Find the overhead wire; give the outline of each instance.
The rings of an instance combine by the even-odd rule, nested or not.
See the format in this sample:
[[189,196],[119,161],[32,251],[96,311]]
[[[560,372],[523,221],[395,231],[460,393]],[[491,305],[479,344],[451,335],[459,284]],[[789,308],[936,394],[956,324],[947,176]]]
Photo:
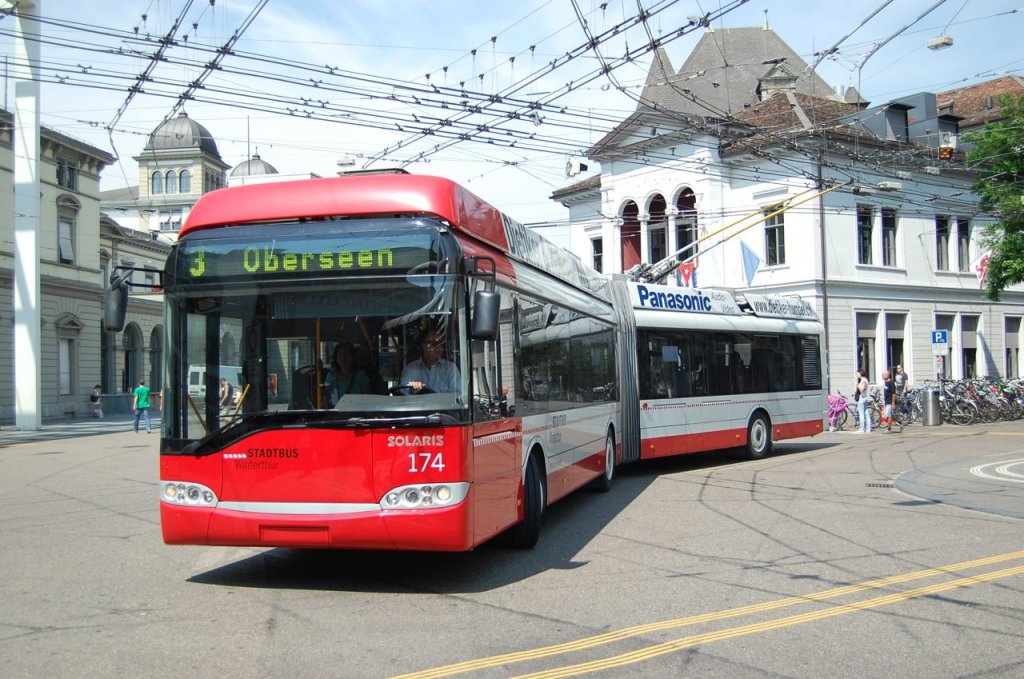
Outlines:
[[[422,161],[462,142],[555,154],[576,153],[588,146],[557,134],[505,129],[523,121],[524,114],[534,112],[544,116],[544,125],[556,130],[591,132],[596,124],[609,133],[622,118],[557,104],[560,98],[583,87],[581,79],[570,81],[551,96],[534,99],[520,95],[526,81],[557,70],[569,62],[554,60],[545,67],[530,72],[506,89],[495,94],[395,79],[390,81],[369,74],[347,73],[332,67],[320,67],[306,82],[297,77],[229,66],[218,69],[218,73],[281,83],[333,94],[344,94],[376,102],[385,101],[419,111],[415,113],[382,112],[380,107],[320,102],[313,97],[266,95],[223,86],[204,86],[188,100],[289,116],[361,125],[389,131],[407,131],[420,136],[420,141],[443,136],[446,141],[406,158],[407,163]],[[639,6],[636,14],[616,24],[620,33],[627,27],[641,26],[649,35],[642,48],[628,51],[627,56],[612,64],[590,43],[599,36],[593,34],[578,50],[581,56],[591,51],[599,56],[599,69],[588,71],[586,85],[609,73],[619,91],[625,93],[630,86],[617,79],[617,71],[665,44],[655,40],[645,17],[654,13]],[[199,60],[171,56],[158,39],[99,29],[106,35],[123,39],[126,46],[137,45],[137,49],[97,49],[80,40],[78,49],[91,49],[115,57],[143,57],[154,63],[153,54],[162,54],[168,65],[199,64]],[[129,99],[142,93],[161,98],[180,97],[181,80],[152,77],[152,83],[136,79],[140,89],[129,94]],[[77,72],[75,85],[118,90],[124,74],[91,69],[92,75]],[[309,69],[310,65],[252,53],[232,51],[232,63],[256,63],[288,69]],[[449,111],[460,108],[462,119],[422,113],[423,110]],[[51,65],[48,82],[61,83],[59,66]],[[781,180],[797,167],[780,165],[775,175]],[[203,53],[217,49],[192,41],[189,47]],[[653,162],[660,162],[656,154],[648,150],[643,153]],[[464,97],[467,104],[461,107],[453,102],[455,97]],[[759,149],[763,154],[773,140],[769,137]],[[644,154],[638,154],[635,163],[643,164]],[[381,158],[398,151],[389,147]],[[70,70],[62,76],[66,84],[71,75]],[[387,94],[384,87],[394,88],[397,93]],[[574,2],[574,11],[579,15],[583,11]],[[473,115],[491,117],[474,120]],[[157,53],[146,51],[156,45]],[[836,170],[846,170],[840,163]],[[758,170],[761,176],[770,171]]]

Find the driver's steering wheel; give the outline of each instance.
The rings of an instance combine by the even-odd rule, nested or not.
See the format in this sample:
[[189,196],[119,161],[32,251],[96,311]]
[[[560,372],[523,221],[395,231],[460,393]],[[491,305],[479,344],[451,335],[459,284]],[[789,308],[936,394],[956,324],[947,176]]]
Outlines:
[[438,272],[439,268],[439,262],[433,261],[427,261],[416,265],[410,268],[407,273],[408,275],[412,275],[428,273],[433,274]]
[[424,386],[418,389],[417,389],[411,385],[405,384],[407,385],[399,385],[389,389],[389,394],[399,396],[418,395],[434,393],[433,390],[428,387]]

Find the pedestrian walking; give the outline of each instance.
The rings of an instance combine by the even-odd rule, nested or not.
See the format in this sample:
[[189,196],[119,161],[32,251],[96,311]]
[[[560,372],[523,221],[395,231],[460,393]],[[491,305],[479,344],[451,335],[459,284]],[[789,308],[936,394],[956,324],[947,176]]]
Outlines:
[[101,385],[96,384],[90,395],[90,402],[94,416],[98,418],[103,418],[102,401],[102,390]]
[[899,397],[905,395],[909,389],[909,377],[902,365],[897,365],[895,371],[893,378],[894,380],[896,393]]
[[133,392],[133,409],[135,413],[134,424],[134,429],[135,433],[139,433],[140,418],[144,420],[147,433],[151,433],[150,406],[150,398],[151,390],[145,383],[145,379],[140,379],[138,385]]

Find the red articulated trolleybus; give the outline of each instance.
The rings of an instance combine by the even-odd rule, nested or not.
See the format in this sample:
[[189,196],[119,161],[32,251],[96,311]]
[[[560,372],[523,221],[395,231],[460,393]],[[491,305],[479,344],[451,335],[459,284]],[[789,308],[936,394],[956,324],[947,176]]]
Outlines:
[[[448,179],[404,174],[377,174],[251,185],[210,192],[194,206],[165,265],[165,374],[161,416],[160,505],[164,542],[181,544],[460,551],[502,534],[515,547],[535,545],[546,506],[586,484],[607,491],[621,462],[721,448],[744,448],[751,459],[769,454],[774,440],[816,434],[823,428],[822,327],[810,306],[798,299],[669,287],[603,276]],[[113,273],[103,322],[109,330],[123,329],[131,269]]]
[[799,297],[750,294],[736,295],[724,290],[678,288],[631,281],[613,287],[619,307],[632,312],[623,314],[624,343],[636,341],[635,349],[627,353],[636,358],[622,368],[628,386],[638,391],[629,397],[623,392],[623,432],[639,429],[639,437],[629,436],[625,440],[639,439],[639,450],[625,447],[623,461],[739,447],[753,460],[771,453],[773,441],[821,433],[826,400],[822,352],[823,328],[813,308]]
[[[442,178],[401,174],[378,174],[251,185],[210,192],[196,203],[169,255],[163,275],[166,355],[160,449],[160,504],[163,538],[169,544],[233,545],[449,551],[468,550],[504,532],[512,545],[529,548],[536,542],[545,506],[586,484],[608,489],[615,470],[620,409],[616,386],[616,316],[607,291],[609,281],[455,183]],[[213,398],[226,365],[236,392],[227,405]],[[190,377],[206,383],[189,389]]]

